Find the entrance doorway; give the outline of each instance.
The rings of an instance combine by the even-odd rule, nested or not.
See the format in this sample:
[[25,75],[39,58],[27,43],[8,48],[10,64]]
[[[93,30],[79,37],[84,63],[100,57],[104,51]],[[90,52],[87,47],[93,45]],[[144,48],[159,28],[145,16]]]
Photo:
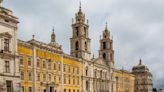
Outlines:
[[46,89],[44,89],[43,92],[46,92]]
[[50,92],[54,92],[54,87],[50,87]]
[[12,81],[8,81],[8,79],[6,82],[7,92],[13,92],[12,85]]

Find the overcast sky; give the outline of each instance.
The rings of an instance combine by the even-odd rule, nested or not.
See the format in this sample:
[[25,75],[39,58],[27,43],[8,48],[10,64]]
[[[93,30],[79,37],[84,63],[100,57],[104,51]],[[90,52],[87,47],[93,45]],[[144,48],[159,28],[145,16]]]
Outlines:
[[[108,27],[110,30],[114,40],[115,60],[115,64],[116,68],[124,67],[124,69],[130,70],[133,66],[138,64],[140,57],[143,61],[143,64],[147,65],[150,70],[153,74],[154,78],[154,86],[160,88],[164,88],[164,40],[163,42],[164,36],[164,0],[81,0],[82,4],[82,9],[85,13],[87,19],[89,19],[90,30],[89,31],[91,40],[92,54],[98,55],[99,45],[99,37],[105,27],[105,22],[108,22]],[[20,24],[19,22],[18,38],[26,41],[31,39],[33,34],[36,35],[36,39],[48,43],[50,42],[50,35],[52,32],[52,27],[54,26],[57,38],[57,42],[62,45],[63,49],[65,53],[69,53],[70,49],[70,42],[69,38],[71,37],[72,31],[71,27],[72,19],[75,15],[74,14],[78,11],[79,5],[79,0],[4,0],[2,5],[14,11],[14,15],[15,15],[19,18]]]

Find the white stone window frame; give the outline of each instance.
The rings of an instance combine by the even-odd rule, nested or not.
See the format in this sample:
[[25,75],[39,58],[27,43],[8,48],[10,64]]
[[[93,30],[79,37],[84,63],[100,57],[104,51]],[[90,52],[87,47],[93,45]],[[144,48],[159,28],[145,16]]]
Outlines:
[[[11,74],[12,73],[11,68],[11,63],[9,59],[5,59],[4,62],[4,66],[3,64],[4,68],[3,66],[3,72],[6,74]],[[9,72],[6,71],[7,66],[6,68],[6,62],[10,63],[8,64],[9,66]]]
[[[42,79],[43,83],[46,83],[47,79],[46,72],[43,72],[42,75]],[[45,74],[45,79],[44,77]]]
[[55,85],[57,81],[56,82],[57,77],[56,79],[56,74],[53,75],[53,77]]
[[66,73],[66,64],[63,64],[63,73]]
[[[19,58],[19,62],[20,66],[24,66],[24,55],[22,54],[20,54]],[[23,57],[23,64],[21,64],[21,59],[20,61],[21,57]]]
[[[30,82],[34,81],[33,80],[34,75],[33,77],[33,71],[32,70],[28,70],[28,81]],[[31,71],[31,81],[29,78],[29,74]]]
[[[21,81],[24,81],[25,77],[24,78],[25,73],[24,70],[21,70],[20,73],[20,77]],[[23,73],[23,80],[22,77],[22,71]]]
[[57,64],[56,66],[57,63],[54,61],[53,65],[53,69],[56,74],[57,66],[56,68]]
[[41,75],[39,71],[36,72],[37,80],[39,83],[41,80]]
[[51,82],[52,80],[52,74],[50,72],[48,75],[48,81]]
[[[33,64],[33,60],[32,56],[28,55],[27,58],[27,64],[29,68],[32,68]],[[31,65],[29,67],[29,57],[31,59],[30,62],[31,60]]]
[[33,87],[31,86],[28,87],[28,92],[33,92]]
[[47,63],[48,68],[47,66],[48,71],[51,71],[52,69],[52,59],[50,58],[47,59],[48,65]]
[[1,44],[0,48],[1,46],[1,53],[2,51],[5,52],[4,47],[5,49],[5,43],[4,45],[5,39],[8,39],[9,41],[9,51],[6,51],[10,53],[11,51],[11,45],[12,35],[7,32],[3,33],[1,33],[0,36]]
[[[47,59],[42,59],[42,63],[43,61],[42,66],[43,68],[41,69],[46,70],[47,65],[46,60]],[[45,63],[45,68],[44,65],[44,61]]]
[[[38,56],[36,59],[36,67],[39,68],[40,68],[40,60],[41,60]],[[38,63],[39,61],[39,65],[38,67]]]
[[66,73],[71,74],[71,66],[72,65],[68,64],[68,72]]

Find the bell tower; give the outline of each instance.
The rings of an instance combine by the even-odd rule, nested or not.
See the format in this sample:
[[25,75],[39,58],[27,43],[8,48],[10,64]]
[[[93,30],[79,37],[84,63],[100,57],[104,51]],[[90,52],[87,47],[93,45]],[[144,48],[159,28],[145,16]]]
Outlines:
[[81,2],[80,4],[79,10],[75,15],[75,23],[73,20],[72,26],[72,30],[73,34],[71,39],[70,37],[71,45],[71,55],[76,57],[88,60],[90,60],[91,51],[90,48],[90,39],[88,35],[89,35],[88,32],[89,27],[88,22],[88,20],[86,24],[85,22],[85,15],[82,11],[81,6]]
[[109,66],[113,67],[114,63],[114,56],[113,43],[113,39],[110,38],[110,32],[107,27],[107,22],[106,25],[104,32],[103,30],[103,36],[104,37],[100,38],[100,44],[99,57],[103,58],[103,59]]

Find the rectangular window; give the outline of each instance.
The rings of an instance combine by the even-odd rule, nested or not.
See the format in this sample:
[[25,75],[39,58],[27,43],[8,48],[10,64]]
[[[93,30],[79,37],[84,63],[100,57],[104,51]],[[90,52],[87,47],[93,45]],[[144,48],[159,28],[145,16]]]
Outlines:
[[64,73],[64,84],[66,84],[66,75]]
[[70,73],[70,64],[68,67],[68,73]]
[[40,81],[40,73],[38,71],[37,76],[37,81]]
[[49,81],[51,81],[51,74],[49,74]]
[[5,72],[8,73],[10,72],[10,65],[9,61],[5,61]]
[[24,92],[24,86],[21,87],[22,92]]
[[73,76],[73,84],[75,84],[75,76]]
[[28,92],[32,92],[32,87],[29,87],[28,90]]
[[9,39],[4,39],[4,50],[5,52],[9,52]]
[[8,81],[8,79],[6,82],[7,92],[13,92],[13,85],[12,81]]
[[68,76],[68,81],[70,85],[71,83],[71,78],[69,74]]
[[38,57],[37,62],[37,66],[39,69],[40,65],[40,59]]
[[46,68],[46,62],[47,61],[43,60],[43,68]]
[[28,80],[31,81],[32,81],[32,72],[30,70],[28,73]]
[[32,58],[30,57],[28,57],[28,66],[31,66],[32,64]]
[[75,68],[73,66],[73,75],[75,72]]
[[24,64],[24,60],[23,56],[20,56],[20,64],[23,65]]
[[77,77],[77,85],[79,85],[79,77]]
[[58,65],[58,71],[62,70],[60,68],[60,62]]
[[61,83],[61,76],[59,76],[59,83]]
[[63,72],[66,72],[66,65],[64,63],[63,68]]
[[54,70],[56,70],[56,63],[54,63]]
[[23,79],[24,81],[24,73],[25,72],[21,71],[21,77],[20,75],[22,81]]
[[79,74],[79,68],[77,68],[77,74]]
[[46,82],[46,74],[43,74],[43,81]]
[[49,59],[48,62],[48,69],[51,70],[51,59]]
[[56,75],[54,75],[54,83],[56,83]]

